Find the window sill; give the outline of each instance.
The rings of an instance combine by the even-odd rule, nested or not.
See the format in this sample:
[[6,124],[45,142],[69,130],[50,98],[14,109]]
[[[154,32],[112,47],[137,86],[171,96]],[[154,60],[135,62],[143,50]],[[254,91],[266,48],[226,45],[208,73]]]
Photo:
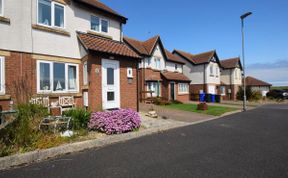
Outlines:
[[83,85],[82,88],[82,90],[86,90],[89,89],[88,83],[87,85]]
[[178,93],[178,95],[189,95],[188,91],[187,93]]
[[10,24],[10,19],[2,16],[0,16],[0,22],[7,23],[5,24]]
[[107,38],[113,40],[112,36],[107,35],[100,33],[102,32],[91,31],[93,30],[88,30],[87,33],[90,34],[95,35],[101,37]]
[[11,99],[11,95],[7,95],[3,94],[5,95],[0,95],[0,100],[10,100]]
[[44,31],[53,33],[66,36],[70,37],[70,33],[65,30],[57,28],[44,26],[36,24],[33,24],[32,27],[34,29]]
[[48,96],[52,98],[56,98],[60,96],[71,96],[78,97],[82,97],[82,94],[77,92],[78,93],[38,93],[37,96]]
[[70,5],[71,4],[70,0],[52,0],[55,2],[65,5]]

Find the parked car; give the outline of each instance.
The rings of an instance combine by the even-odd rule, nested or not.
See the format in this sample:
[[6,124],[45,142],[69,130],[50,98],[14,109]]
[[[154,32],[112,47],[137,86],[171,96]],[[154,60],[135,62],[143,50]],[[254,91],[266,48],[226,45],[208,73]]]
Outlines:
[[286,90],[271,90],[271,91],[267,93],[267,97],[269,97],[279,99],[288,99],[288,91]]

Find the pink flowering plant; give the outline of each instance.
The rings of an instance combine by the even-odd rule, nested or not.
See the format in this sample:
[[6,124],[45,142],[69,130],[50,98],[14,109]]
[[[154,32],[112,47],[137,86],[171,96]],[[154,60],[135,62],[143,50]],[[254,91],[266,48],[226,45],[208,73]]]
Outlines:
[[129,132],[139,128],[141,123],[141,121],[140,117],[138,113],[131,109],[120,109],[118,110],[102,112],[96,112],[91,114],[91,116],[90,120],[88,124],[88,128],[91,130],[95,130],[103,132],[110,135],[113,134],[117,134]]

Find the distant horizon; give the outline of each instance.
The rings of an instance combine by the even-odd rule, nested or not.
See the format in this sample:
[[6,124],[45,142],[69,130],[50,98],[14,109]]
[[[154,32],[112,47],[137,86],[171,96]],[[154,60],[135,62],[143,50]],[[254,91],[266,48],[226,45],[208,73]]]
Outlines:
[[[124,26],[124,34],[129,37],[135,38],[139,40],[144,40],[156,35],[160,35],[164,45],[169,50],[177,49],[193,53],[200,53],[216,49],[219,59],[224,59],[241,56],[241,26],[240,15],[249,11],[254,13],[245,20],[245,57],[247,69],[247,74],[275,85],[288,85],[287,77],[288,75],[288,25],[287,21],[288,17],[288,1],[280,0],[271,1],[263,0],[265,1],[235,0],[236,1],[224,0],[213,1],[207,0],[198,1],[176,0],[159,0],[155,1],[151,0],[117,0],[100,0],[121,14],[128,18],[128,22]],[[258,64],[265,67],[262,71],[256,64]],[[270,64],[274,66],[269,70]],[[280,61],[281,65],[276,64]]]

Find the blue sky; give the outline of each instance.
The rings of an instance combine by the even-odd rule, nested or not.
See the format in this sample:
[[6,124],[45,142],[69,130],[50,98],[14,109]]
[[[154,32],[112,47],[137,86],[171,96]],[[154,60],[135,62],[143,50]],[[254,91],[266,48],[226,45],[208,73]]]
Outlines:
[[246,55],[247,73],[254,76],[277,85],[288,85],[288,1],[286,0],[196,0],[102,0],[102,2],[108,5],[129,19],[124,28],[124,35],[142,40],[159,34],[166,48],[170,50],[178,49],[194,53],[199,53],[214,49],[216,49],[220,59],[241,56],[241,26],[239,16],[248,11],[253,12],[253,15],[248,17],[245,21],[246,47]]

